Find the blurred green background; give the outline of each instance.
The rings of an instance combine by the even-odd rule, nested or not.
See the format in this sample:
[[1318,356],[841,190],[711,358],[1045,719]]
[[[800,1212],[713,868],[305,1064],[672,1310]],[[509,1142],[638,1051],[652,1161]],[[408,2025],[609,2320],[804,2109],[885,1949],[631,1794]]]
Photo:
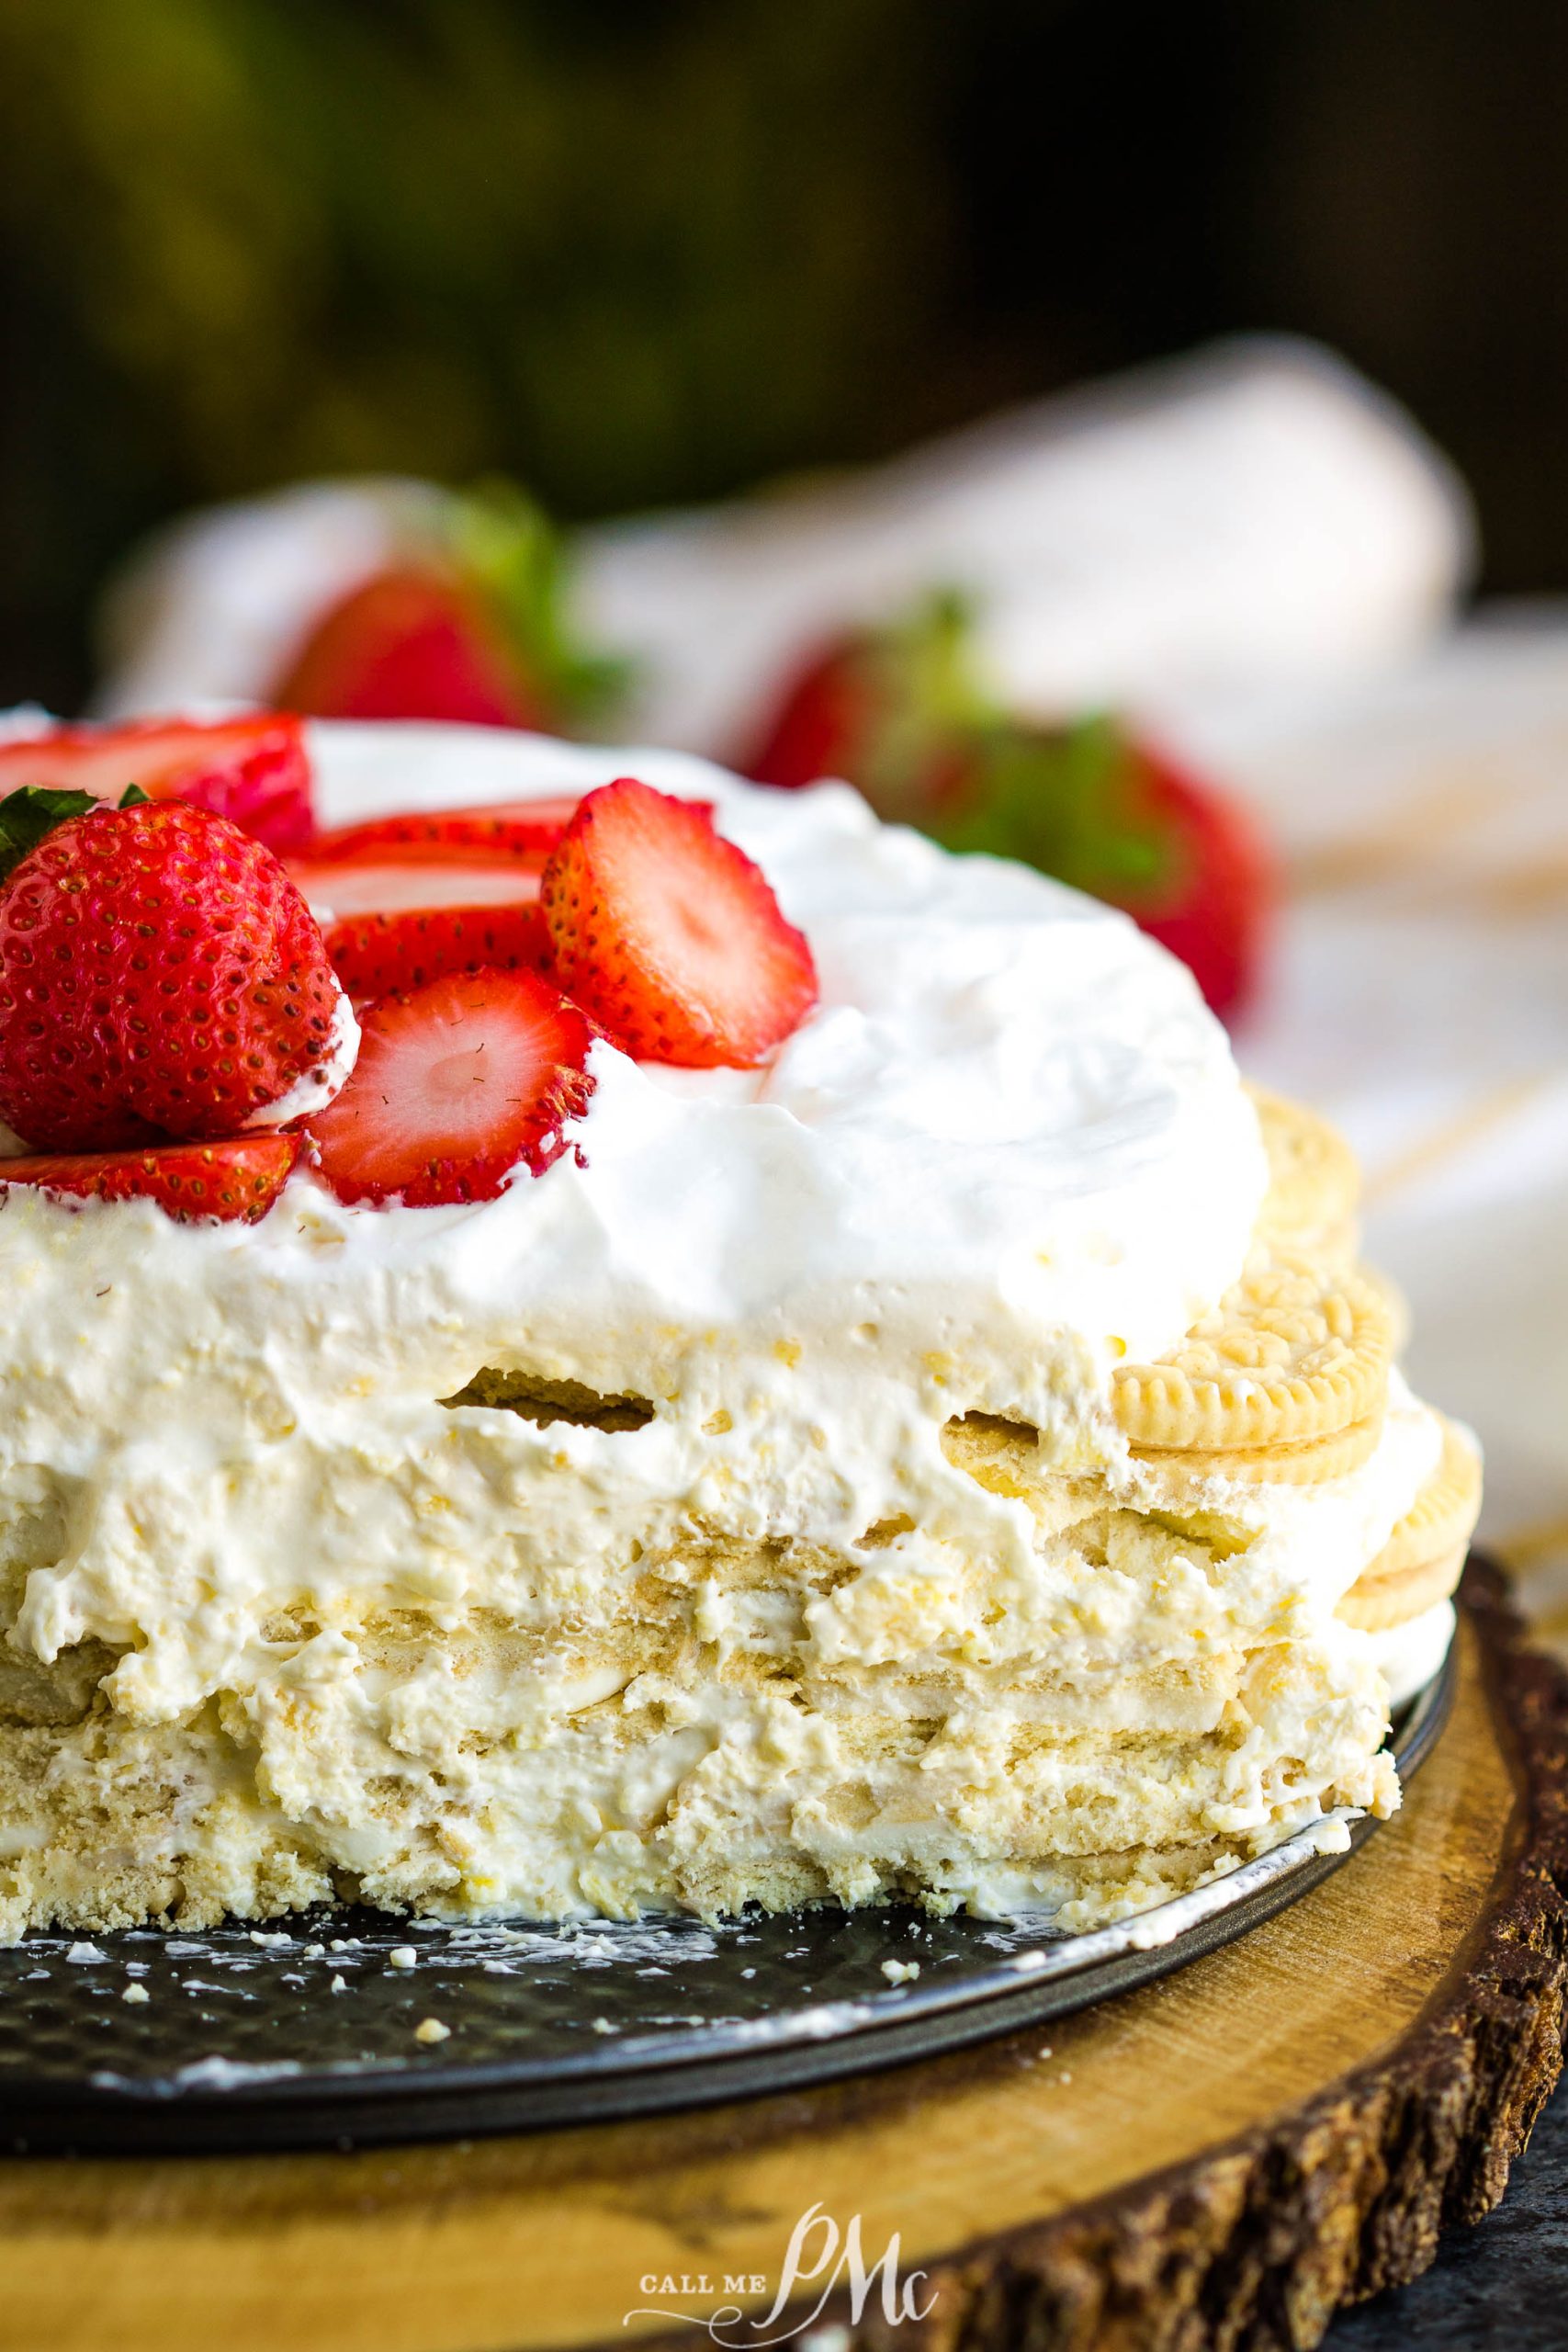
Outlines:
[[570,516],[723,492],[773,474],[886,452],[942,424],[1236,326],[1286,326],[1324,334],[1412,402],[1478,487],[1493,585],[1538,588],[1568,580],[1568,478],[1558,458],[1568,374],[1568,12],[1551,0],[5,0],[0,9],[0,691],[73,706],[89,677],[88,597],[107,566],[146,526],[189,504],[317,472],[392,468],[457,481],[504,469]]

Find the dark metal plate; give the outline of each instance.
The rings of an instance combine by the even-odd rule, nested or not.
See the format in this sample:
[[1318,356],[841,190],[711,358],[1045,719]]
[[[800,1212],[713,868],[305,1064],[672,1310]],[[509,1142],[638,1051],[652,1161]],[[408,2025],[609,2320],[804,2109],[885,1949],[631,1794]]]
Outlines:
[[[39,2153],[231,2153],[486,2134],[644,2113],[804,2086],[941,2052],[1060,2016],[1164,1973],[1244,1933],[1313,1888],[1377,1826],[1366,1817],[1350,1825],[1348,1849],[1325,1852],[1310,1832],[1179,1902],[1090,1935],[1054,1939],[1037,1924],[928,1918],[913,1909],[818,1910],[708,1927],[690,1917],[554,1929],[413,1926],[368,1912],[325,1912],[265,1933],[236,1927],[198,1935],[135,1930],[86,1940],[39,1935],[0,1955],[0,2146]],[[1438,1735],[1452,1695],[1453,1656],[1397,1725],[1394,1751],[1404,1778],[1416,1770]],[[418,2039],[427,2018],[446,2033]]]

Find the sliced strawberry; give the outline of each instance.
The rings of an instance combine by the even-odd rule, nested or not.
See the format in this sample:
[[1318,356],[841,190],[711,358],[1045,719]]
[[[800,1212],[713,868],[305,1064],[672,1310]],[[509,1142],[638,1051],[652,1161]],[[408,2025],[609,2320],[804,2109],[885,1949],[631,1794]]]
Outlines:
[[319,921],[329,922],[361,915],[450,907],[474,908],[527,904],[538,899],[541,886],[540,873],[515,861],[453,858],[427,864],[395,858],[319,862],[301,858],[288,861],[288,871]]
[[395,847],[389,856],[290,861],[290,875],[326,930],[326,956],[350,996],[363,998],[419,986],[447,972],[476,969],[479,965],[542,969],[548,959],[548,938],[537,903],[542,881],[537,868],[513,858],[450,855],[432,862],[401,856]]
[[310,845],[310,859],[322,863],[341,860],[434,863],[448,857],[515,862],[542,867],[577,807],[579,795],[572,797],[389,816],[319,833]]
[[27,1156],[0,1161],[0,1208],[9,1187],[22,1184],[62,1196],[112,1201],[149,1198],[177,1221],[259,1221],[273,1205],[299,1153],[299,1136],[269,1134],[207,1144],[176,1144],[108,1154]]
[[556,977],[627,1052],[638,1057],[691,1067],[755,1064],[795,1028],[818,1000],[817,974],[808,943],[784,917],[766,877],[739,849],[718,833],[705,810],[625,777],[585,797],[545,870],[542,903],[553,943]]
[[116,804],[132,784],[152,800],[175,799],[223,815],[280,855],[305,846],[313,832],[310,767],[299,719],[276,712],[210,724],[177,719],[146,721],[109,727],[62,727],[30,738],[0,741],[0,797],[25,786],[86,792],[99,800]]
[[435,908],[362,915],[333,923],[324,934],[327,957],[350,997],[359,1000],[417,988],[446,974],[480,968],[547,970],[551,941],[537,902],[513,906]]
[[351,592],[318,620],[277,685],[276,699],[310,715],[363,720],[417,718],[515,727],[542,726],[548,715],[529,690],[483,601],[457,572],[438,564],[411,565],[379,573]]
[[583,1013],[532,972],[487,970],[447,976],[407,994],[389,997],[367,1011],[356,1070],[335,1101],[309,1125],[322,1176],[341,1199],[351,1201],[399,1198],[414,1206],[494,1198],[519,1167],[540,1175],[566,1148],[562,1125],[584,1111],[593,1085],[584,1065],[594,1032]]

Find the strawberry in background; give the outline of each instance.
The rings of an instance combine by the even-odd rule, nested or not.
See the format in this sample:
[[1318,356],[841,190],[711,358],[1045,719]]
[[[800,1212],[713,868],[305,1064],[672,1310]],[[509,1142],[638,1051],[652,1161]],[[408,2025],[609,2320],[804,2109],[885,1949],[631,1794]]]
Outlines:
[[499,484],[434,502],[393,557],[310,620],[267,698],[310,716],[358,720],[412,719],[475,723],[561,733],[576,731],[611,703],[625,680],[624,665],[575,645],[565,617],[563,566],[558,540],[538,508],[515,488]]
[[897,625],[848,634],[823,649],[787,683],[761,736],[738,763],[755,781],[794,788],[833,775],[857,786],[883,819],[913,824],[951,849],[1011,856],[1122,909],[1190,967],[1213,1010],[1228,1019],[1242,1012],[1255,989],[1269,935],[1274,893],[1272,864],[1259,831],[1246,808],[1114,718],[1098,716],[1055,730],[1021,724],[997,708],[976,677],[963,602],[942,595]]

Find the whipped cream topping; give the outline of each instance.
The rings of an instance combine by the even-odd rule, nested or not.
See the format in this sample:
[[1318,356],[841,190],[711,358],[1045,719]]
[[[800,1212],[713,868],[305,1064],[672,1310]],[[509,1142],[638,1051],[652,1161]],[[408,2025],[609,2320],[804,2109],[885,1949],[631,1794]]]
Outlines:
[[[390,809],[582,790],[622,773],[716,804],[719,824],[759,861],[818,956],[821,1006],[761,1071],[660,1071],[594,1045],[595,1092],[557,1165],[482,1204],[418,1209],[342,1205],[303,1167],[257,1227],[176,1225],[147,1202],[68,1205],[17,1188],[0,1219],[0,1512],[33,1566],[14,1637],[46,1658],[90,1634],[128,1646],[107,1687],[130,1714],[168,1719],[212,1690],[284,1691],[353,1671],[355,1626],[373,1609],[495,1610],[534,1625],[612,1623],[641,1547],[795,1537],[843,1549],[858,1565],[809,1627],[821,1663],[995,1652],[990,1604],[1018,1600],[1090,1666],[1125,1645],[1113,1579],[1051,1601],[1028,1506],[984,1488],[945,1458],[940,1434],[949,1418],[976,1408],[1038,1424],[1058,1458],[1137,1486],[1105,1403],[1111,1365],[1165,1352],[1239,1273],[1267,1178],[1261,1145],[1225,1039],[1185,970],[1120,916],[1018,867],[948,854],[873,818],[845,787],[769,794],[673,753],[595,751],[482,729],[322,726],[312,736],[328,824]],[[1365,1641],[1328,1613],[1408,1505],[1437,1451],[1432,1417],[1397,1396],[1382,1446],[1360,1473],[1320,1490],[1232,1492],[1273,1623],[1312,1623],[1350,1675],[1372,1675]],[[448,1402],[487,1366],[645,1400],[643,1425],[606,1430]],[[276,1617],[305,1599],[316,1631],[286,1636]]]
[[[661,790],[716,802],[719,825],[758,862],[817,953],[823,1002],[763,1071],[660,1071],[596,1047],[597,1094],[573,1132],[584,1159],[478,1213],[492,1247],[519,1268],[548,1236],[552,1269],[532,1263],[529,1283],[581,1296],[612,1275],[686,1328],[788,1314],[835,1329],[846,1284],[922,1355],[946,1336],[1014,1407],[1019,1356],[1086,1349],[1097,1362],[1158,1352],[1238,1272],[1267,1173],[1226,1041],[1185,970],[1116,913],[1010,863],[950,857],[913,832],[880,825],[847,786],[789,795],[746,786],[708,763],[670,752],[597,751],[491,729],[320,726],[311,731],[324,822],[335,825],[385,810],[580,791],[630,771]],[[357,1249],[394,1257],[436,1211],[376,1215]],[[263,1252],[278,1245],[270,1224],[251,1238]]]

